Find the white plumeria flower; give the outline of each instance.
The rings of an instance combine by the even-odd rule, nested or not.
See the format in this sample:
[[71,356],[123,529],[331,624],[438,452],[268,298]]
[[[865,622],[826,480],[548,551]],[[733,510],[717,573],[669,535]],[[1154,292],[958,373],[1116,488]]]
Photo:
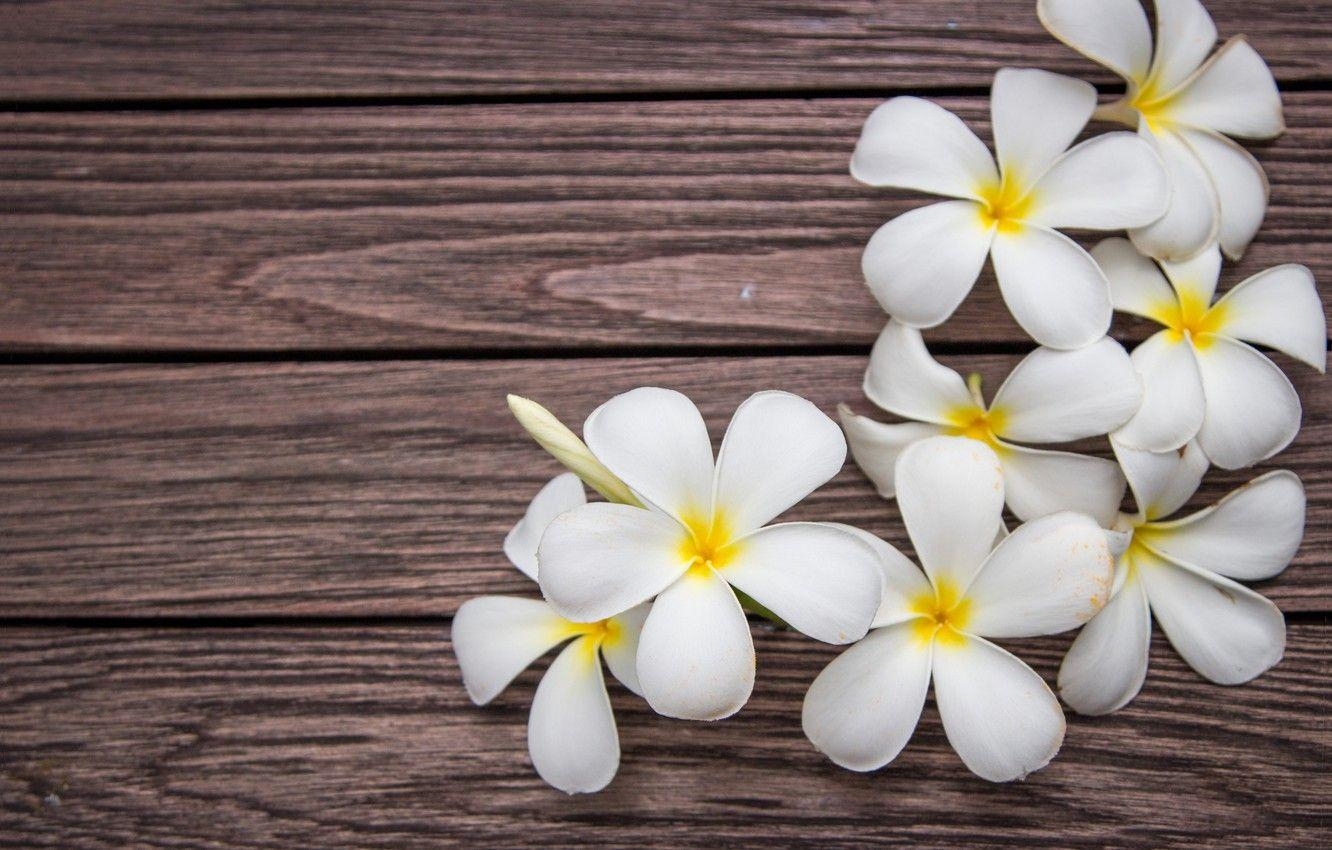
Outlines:
[[1128,124],[1153,143],[1167,170],[1172,191],[1169,209],[1159,220],[1129,232],[1139,249],[1161,259],[1186,261],[1217,239],[1230,258],[1240,258],[1263,221],[1269,194],[1268,180],[1254,157],[1226,136],[1254,139],[1274,138],[1284,130],[1280,96],[1268,66],[1242,36],[1232,39],[1208,59],[1218,33],[1211,18],[1198,0],[1156,0],[1157,31],[1155,50],[1145,12],[1139,0],[1038,0],[1038,14],[1045,27],[1061,41],[1124,78],[1129,86],[1125,97],[1098,110],[1096,117]]
[[946,321],[970,290],[989,255],[1005,302],[1020,325],[1040,344],[1065,350],[1088,345],[1106,333],[1112,316],[1106,280],[1086,251],[1054,228],[1113,230],[1148,224],[1160,216],[1169,201],[1165,172],[1150,145],[1128,132],[1106,133],[1067,150],[1095,110],[1096,90],[1084,82],[1038,70],[1003,68],[996,74],[990,101],[998,166],[983,143],[956,116],[933,103],[913,97],[897,97],[876,108],[867,121],[850,163],[852,176],[868,185],[904,188],[957,198],[907,212],[878,229],[865,249],[861,267],[871,290],[886,311],[907,325],[929,328]]
[[879,407],[915,422],[885,424],[852,413],[844,404],[839,411],[853,457],[886,499],[894,497],[894,469],[901,451],[921,439],[941,434],[971,437],[992,447],[1002,464],[1008,505],[1019,519],[1028,520],[1064,509],[1085,512],[1108,527],[1117,515],[1126,485],[1117,465],[1110,460],[1067,452],[1036,449],[1012,443],[1061,443],[1105,434],[1131,418],[1143,397],[1130,358],[1116,341],[1105,337],[1085,348],[1072,351],[1036,349],[1017,364],[987,406],[980,392],[978,375],[968,385],[960,374],[931,358],[919,332],[894,320],[887,325],[874,346],[864,382],[864,394]]
[[878,605],[881,589],[876,554],[864,541],[842,529],[821,522],[764,525],[831,478],[844,464],[846,445],[838,426],[808,401],[784,392],[759,392],[738,406],[715,462],[706,426],[694,403],[676,391],[642,387],[610,399],[587,418],[583,432],[590,451],[650,508],[594,503],[562,514],[548,528],[539,546],[540,584],[553,608],[573,620],[596,620],[656,597],[638,646],[637,669],[644,696],[657,713],[687,719],[718,719],[739,711],[751,693],[755,672],[754,649],[747,619],[729,583],[802,632],[827,643],[847,643],[863,636]]
[[1138,694],[1146,675],[1153,613],[1174,648],[1195,671],[1215,683],[1230,685],[1246,682],[1270,668],[1283,656],[1286,626],[1280,610],[1266,598],[1235,582],[1267,579],[1283,571],[1302,541],[1306,499],[1299,478],[1285,469],[1263,475],[1229,494],[1215,505],[1181,519],[1163,522],[1193,495],[1209,462],[1195,442],[1180,452],[1149,454],[1114,444],[1138,506],[1137,514],[1122,516],[1115,528],[1131,534],[1131,542],[1118,560],[1112,599],[1078,636],[1064,660],[1058,678],[1060,694],[1071,707],[1083,714],[1105,714],[1124,706]]
[[1127,240],[1116,238],[1103,241],[1092,251],[1109,279],[1116,309],[1148,318],[1166,326],[1137,347],[1131,357],[1143,380],[1145,393],[1141,410],[1114,436],[1127,447],[1158,452],[1178,449],[1196,436],[1211,462],[1227,470],[1251,465],[1283,450],[1297,434],[1301,417],[1301,403],[1290,381],[1272,361],[1241,340],[1271,346],[1323,372],[1326,368],[1326,320],[1312,274],[1305,266],[1290,264],[1270,268],[1239,283],[1213,304],[1222,259],[1216,245],[1187,262],[1156,264],[1139,254]]
[[[575,622],[560,616],[543,600],[488,595],[466,601],[455,615],[451,635],[466,689],[473,702],[482,706],[496,697],[520,672],[555,646],[570,640],[545,673],[532,700],[528,729],[529,750],[535,768],[544,781],[567,793],[590,793],[604,788],[617,772],[620,756],[618,735],[598,656],[604,659],[612,674],[631,691],[639,693],[635,664],[639,635],[650,606],[640,605],[593,622]],[[525,516],[507,536],[503,549],[516,567],[535,580],[537,544],[547,524],[558,515],[586,503],[583,486],[576,475],[567,472],[550,481],[533,500]]]
[[803,729],[814,745],[838,764],[854,771],[872,771],[892,761],[906,745],[919,719],[931,679],[941,720],[949,741],[970,770],[990,781],[1014,781],[1050,762],[1062,743],[1066,724],[1059,703],[1044,681],[1028,665],[984,638],[1011,638],[1059,633],[1083,624],[1100,609],[1109,593],[1113,567],[1105,531],[1090,517],[1070,512],[1055,513],[1021,526],[996,545],[1004,502],[1004,480],[993,452],[978,442],[954,437],[933,437],[903,450],[896,473],[900,511],[925,573],[890,546],[880,544],[887,589],[869,636],[837,657],[814,681],[803,703]]

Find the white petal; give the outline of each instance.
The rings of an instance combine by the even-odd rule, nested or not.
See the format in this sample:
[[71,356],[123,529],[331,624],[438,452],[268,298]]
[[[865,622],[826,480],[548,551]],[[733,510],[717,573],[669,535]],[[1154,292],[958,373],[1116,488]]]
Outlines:
[[1217,335],[1203,335],[1195,345],[1206,403],[1206,413],[1198,438],[1203,450],[1216,466],[1227,469],[1249,466],[1272,456],[1289,445],[1299,430],[1301,409],[1299,397],[1289,380],[1267,357],[1243,343]]
[[998,162],[1005,181],[1024,188],[1031,187],[1069,146],[1086,125],[1096,106],[1096,91],[1091,85],[1083,81],[1037,69],[1004,67],[996,73],[991,92],[992,127]]
[[717,720],[736,713],[749,698],[755,678],[755,657],[748,621],[729,585],[711,569],[696,567],[663,592],[654,603],[640,636],[637,670],[643,695],[654,710],[668,717],[698,720]]
[[1221,332],[1228,336],[1277,349],[1323,372],[1326,368],[1326,319],[1314,279],[1309,269],[1301,265],[1287,264],[1260,272],[1232,288],[1216,305],[1223,316]]
[[825,523],[831,526],[850,532],[868,544],[876,553],[882,575],[882,600],[869,628],[875,629],[896,624],[920,616],[913,608],[914,602],[921,597],[932,592],[929,583],[922,571],[892,545],[863,529],[839,523]]
[[933,669],[936,702],[948,740],[970,770],[988,781],[1002,782],[1020,779],[1049,763],[1062,743],[1066,725],[1058,701],[1039,675],[1016,657],[983,639],[967,636],[959,643],[936,641]]
[[1117,464],[1102,458],[1060,451],[1045,451],[1004,443],[999,454],[1003,469],[1006,503],[1020,520],[1030,520],[1060,511],[1073,510],[1087,514],[1106,528],[1113,524],[1123,497],[1125,482]]
[[800,632],[827,643],[844,644],[863,638],[881,602],[882,575],[876,550],[853,534],[829,525],[817,523],[788,523],[762,528],[737,543],[737,555],[720,572],[721,576]]
[[1151,636],[1151,618],[1147,599],[1137,573],[1130,569],[1122,584],[1110,601],[1079,633],[1061,664],[1058,676],[1058,693],[1068,705],[1081,714],[1100,715],[1115,711],[1130,702],[1141,689],[1148,667]]
[[1190,516],[1173,522],[1150,524],[1139,528],[1137,538],[1171,560],[1183,562],[1235,579],[1253,581],[1271,578],[1285,569],[1299,548],[1304,533],[1306,498],[1300,479],[1288,470],[1277,470],[1259,477],[1229,494],[1217,504]]
[[993,158],[987,148],[957,116],[932,102],[913,97],[896,97],[878,106],[867,119],[851,160],[851,175],[867,185],[913,189],[927,193],[964,198],[976,198],[980,187],[991,184],[998,179]]
[[1087,515],[1063,511],[1025,523],[1003,540],[978,572],[966,595],[972,606],[965,627],[968,632],[991,638],[1011,638],[1055,634],[1075,628],[1091,619],[1109,599],[1114,566],[1103,529]]
[[1210,16],[1198,0],[1156,0],[1157,29],[1156,48],[1150,73],[1157,92],[1169,93],[1182,83],[1201,66],[1217,40],[1217,30]]
[[1128,235],[1139,251],[1161,260],[1184,260],[1194,256],[1218,237],[1220,220],[1219,202],[1214,184],[1202,163],[1183,139],[1169,129],[1153,134],[1145,123],[1139,130],[1140,136],[1152,140],[1165,168],[1171,189],[1171,198],[1165,214],[1150,225],[1130,230]]
[[639,495],[678,518],[688,515],[705,515],[710,512],[714,470],[711,443],[704,421],[691,400],[676,391],[653,387],[641,387],[613,397],[594,411],[585,422],[584,433],[588,446],[595,456]]
[[548,527],[539,548],[541,590],[556,611],[574,621],[590,622],[617,615],[647,600],[675,581],[689,565],[679,550],[688,533],[676,520],[651,510],[596,501],[560,515]]
[[991,244],[993,228],[982,223],[980,204],[973,201],[946,201],[911,210],[886,223],[873,234],[862,255],[862,271],[871,291],[885,311],[902,322],[918,327],[932,327],[946,320],[966,296],[980,273]]
[[1040,21],[1051,34],[1074,50],[1109,68],[1128,80],[1144,80],[1148,72],[1152,55],[1152,40],[1146,15],[1139,0],[1039,0],[1037,10]]
[[940,436],[917,442],[902,452],[896,469],[897,497],[902,517],[920,562],[936,587],[942,582],[952,582],[958,590],[966,587],[977,569],[987,557],[1000,526],[1004,501],[1004,488],[1001,467],[993,451],[981,442],[967,438]]
[[451,627],[451,640],[458,659],[465,687],[473,702],[481,706],[492,700],[520,673],[535,660],[557,644],[575,634],[568,621],[557,615],[544,601],[512,597],[486,596],[468,600],[459,607]]
[[560,653],[539,684],[532,702],[528,727],[529,751],[538,774],[550,785],[569,794],[596,792],[609,784],[618,769],[620,751],[616,726],[597,654],[596,641],[585,637],[573,642]]
[[1172,331],[1159,331],[1139,345],[1130,356],[1143,383],[1143,400],[1139,411],[1123,426],[1113,433],[1114,438],[1127,447],[1153,451],[1169,451],[1181,447],[1196,435],[1202,424],[1205,408],[1201,375],[1192,347]]
[[1269,600],[1230,580],[1185,565],[1171,564],[1140,549],[1135,559],[1154,614],[1173,646],[1191,667],[1205,677],[1220,684],[1238,684],[1254,678],[1278,662],[1284,652],[1285,624],[1281,612]]
[[1196,491],[1209,465],[1209,461],[1196,440],[1188,442],[1182,449],[1163,452],[1154,452],[1132,449],[1122,444],[1115,436],[1111,441],[1116,457],[1133,493],[1140,515],[1150,520],[1168,516],[1183,506]]
[[1090,252],[1109,281],[1112,303],[1115,310],[1145,317],[1162,324],[1168,324],[1178,310],[1177,298],[1169,282],[1156,263],[1142,254],[1126,238],[1114,237],[1101,241]]
[[1107,336],[1086,347],[1067,352],[1039,347],[1017,364],[996,393],[990,409],[1001,414],[997,434],[1006,439],[1037,443],[1066,442],[1105,434],[1123,424],[1136,412],[1141,402],[1142,389],[1131,359],[1119,343]]
[[602,655],[615,678],[631,691],[641,696],[641,690],[636,671],[636,659],[641,631],[651,608],[650,604],[642,604],[612,618],[612,630],[605,636],[600,647]]
[[551,521],[561,513],[586,503],[586,497],[582,482],[573,472],[561,474],[545,484],[531,502],[524,516],[511,530],[506,537],[503,546],[504,553],[515,566],[530,578],[536,580],[538,575],[537,551],[541,536]]
[[1024,226],[1012,231],[997,231],[991,250],[996,274],[1005,302],[1020,326],[1041,345],[1061,349],[1081,348],[1104,336],[1109,328],[1112,312],[1108,282],[1093,258],[1068,237],[1055,231],[1035,226]]
[[1165,212],[1170,198],[1169,182],[1162,162],[1150,143],[1130,132],[1114,132],[1094,137],[1077,145],[1058,158],[1032,190],[1032,209],[1026,220],[1030,223],[1053,228],[1081,228],[1097,230],[1113,230],[1150,224]]
[[930,681],[932,641],[920,641],[911,622],[877,630],[833,660],[815,679],[805,697],[802,712],[802,726],[808,739],[835,763],[850,770],[870,771],[890,763],[905,747],[919,720]]
[[964,380],[960,374],[935,360],[929,353],[919,331],[893,319],[884,328],[873,347],[863,386],[866,396],[879,407],[903,417],[941,425],[952,424],[957,411],[970,409],[975,406]]
[[874,485],[878,493],[885,498],[893,498],[895,492],[893,475],[898,456],[905,447],[918,440],[943,433],[943,426],[914,422],[886,424],[855,414],[845,405],[839,405],[839,415],[853,459]]
[[1210,132],[1182,128],[1180,133],[1211,178],[1220,208],[1219,242],[1227,257],[1236,261],[1242,256],[1261,225],[1265,214],[1270,193],[1269,182],[1261,166],[1252,155],[1233,141]]
[[1211,304],[1219,281],[1222,258],[1219,246],[1213,243],[1188,260],[1176,261],[1162,260],[1160,265],[1181,303],[1192,303],[1205,307]]
[[1183,125],[1217,132],[1236,137],[1262,139],[1275,137],[1284,131],[1281,100],[1276,83],[1266,63],[1241,35],[1230,40],[1171,98],[1167,106],[1169,120]]
[[847,448],[845,439],[836,423],[808,400],[784,391],[765,391],[754,394],[738,407],[729,425],[718,454],[714,511],[725,516],[728,526],[737,537],[766,524],[832,478],[844,466]]

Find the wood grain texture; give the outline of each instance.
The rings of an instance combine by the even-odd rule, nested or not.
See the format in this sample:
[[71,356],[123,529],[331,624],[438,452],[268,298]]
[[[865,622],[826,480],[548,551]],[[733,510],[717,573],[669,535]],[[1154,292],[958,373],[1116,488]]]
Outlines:
[[[1037,19],[1034,0],[834,0],[817,4],[799,0],[677,3],[672,0],[478,3],[461,0],[386,0],[374,3],[352,2],[218,0],[185,4],[138,3],[131,0],[45,0],[7,4],[0,22],[0,74],[7,82],[4,98],[9,101],[315,95],[445,95],[753,90],[929,86],[986,86],[998,65],[1020,63],[1107,80],[1111,77],[1046,34]],[[1332,79],[1326,44],[1332,37],[1332,14],[1318,1],[1214,0],[1208,4],[1223,37],[1247,33],[1282,81]]]
[[[617,780],[601,795],[568,798],[542,785],[526,754],[525,715],[538,674],[529,671],[488,709],[468,704],[443,627],[258,628],[223,630],[0,630],[0,848],[107,848],[387,848],[587,846],[638,847],[908,846],[925,848],[1324,847],[1332,840],[1332,782],[1325,768],[1332,751],[1328,624],[1292,624],[1284,662],[1251,684],[1229,689],[1207,684],[1186,668],[1157,635],[1146,689],[1129,708],[1107,718],[1071,718],[1063,750],[1051,765],[1020,783],[991,786],[969,775],[948,746],[932,704],[899,761],[875,774],[855,774],[832,766],[807,743],[800,732],[800,703],[809,682],[837,651],[798,635],[758,631],[759,677],[753,700],[737,717],[711,725],[658,718],[619,686],[612,687],[624,756]],[[1011,644],[1049,678],[1068,641],[1066,636]]]
[[[14,350],[266,349],[520,349],[868,345],[886,320],[860,277],[859,254],[876,227],[929,197],[860,186],[846,172],[862,121],[877,100],[488,106],[0,116],[0,278],[0,346]],[[1332,139],[1332,93],[1288,94],[1288,134],[1257,151],[1273,183],[1269,219],[1243,262],[1224,271],[1226,285],[1280,262],[1305,262],[1332,297],[1332,194],[1324,162]],[[1022,342],[988,269],[956,316],[930,336],[956,342]],[[945,97],[942,102],[984,129],[985,100]]]
[[[717,441],[738,402],[760,389],[782,388],[804,395],[829,412],[841,400],[862,403],[859,384],[867,360],[859,357],[683,358],[447,362],[11,367],[0,369],[0,492],[0,615],[445,615],[472,594],[527,591],[531,584],[503,559],[500,543],[534,493],[559,467],[523,434],[503,405],[506,391],[536,397],[574,426],[609,395],[648,383],[678,388],[697,400]],[[1294,566],[1260,588],[1288,610],[1332,610],[1326,571],[1332,536],[1332,472],[1325,461],[1332,434],[1332,395],[1316,372],[1282,361],[1306,400],[1305,425],[1293,447],[1263,468],[1289,467],[1303,478],[1310,498],[1305,542]],[[858,524],[905,548],[907,542],[895,505],[879,500],[857,469],[851,466],[791,513],[792,517]],[[948,358],[958,369],[982,371],[992,391],[1016,356]],[[1207,504],[1258,473],[1212,473],[1193,505]]]

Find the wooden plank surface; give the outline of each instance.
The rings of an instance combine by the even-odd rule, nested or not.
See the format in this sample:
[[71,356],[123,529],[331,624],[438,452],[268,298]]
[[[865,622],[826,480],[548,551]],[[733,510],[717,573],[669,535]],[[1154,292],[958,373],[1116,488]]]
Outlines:
[[[607,792],[570,799],[543,785],[530,769],[525,746],[526,712],[538,673],[528,672],[492,708],[475,709],[465,697],[443,627],[279,627],[173,630],[8,629],[0,633],[0,847],[23,848],[370,848],[591,846],[636,847],[908,846],[925,848],[1324,847],[1330,842],[1332,668],[1326,652],[1332,626],[1296,622],[1282,664],[1248,686],[1227,689],[1206,683],[1188,670],[1157,635],[1146,690],[1129,708],[1107,718],[1071,718],[1063,750],[1051,765],[1020,783],[992,787],[969,775],[950,750],[932,704],[908,748],[893,766],[868,776],[840,770],[816,753],[800,732],[800,703],[808,684],[836,650],[795,634],[758,631],[759,676],[754,698],[738,716],[714,725],[658,718],[620,687],[612,688],[623,748],[622,770]],[[1067,636],[1012,643],[1042,674],[1052,677]]]
[[[628,3],[611,0],[492,2],[393,0],[389,2],[212,0],[206,3],[142,3],[131,0],[48,0],[7,4],[0,22],[0,74],[6,81],[5,101],[107,98],[181,98],[330,95],[428,95],[547,94],[988,85],[996,66],[1021,63],[1108,80],[1109,76],[1055,41],[1039,25],[1033,0],[834,0],[817,4],[795,0],[679,2],[652,0]],[[1328,80],[1332,75],[1326,44],[1332,37],[1332,18],[1319,0],[1211,0],[1208,5],[1224,37],[1246,32],[1282,80]]]
[[[531,585],[501,557],[500,543],[539,486],[559,469],[510,419],[502,399],[508,390],[539,399],[576,428],[597,404],[617,392],[648,383],[678,388],[697,400],[717,441],[736,405],[754,391],[778,387],[804,395],[829,412],[842,400],[869,411],[858,390],[866,359],[860,357],[727,358],[9,367],[0,370],[4,412],[0,417],[0,616],[149,615],[443,615],[475,593],[520,592]],[[1307,403],[1304,427],[1292,449],[1259,469],[1289,467],[1303,478],[1310,497],[1306,539],[1294,567],[1259,588],[1288,610],[1331,610],[1326,568],[1331,537],[1332,473],[1325,460],[1332,435],[1332,396],[1316,373],[1282,359]],[[879,500],[853,465],[797,509],[792,516],[858,524],[905,548],[907,542],[894,505]],[[949,357],[956,369],[982,371],[992,392],[1017,356]],[[1212,473],[1194,504],[1201,507],[1258,473]]]
[[[869,344],[886,320],[860,277],[862,245],[881,223],[930,199],[919,194],[864,188],[847,175],[850,152],[875,99],[638,103],[93,114],[0,115],[0,278],[0,346],[9,351],[284,350],[634,349]],[[1270,216],[1248,256],[1223,274],[1227,284],[1280,262],[1305,262],[1332,296],[1332,188],[1326,178],[1326,153],[1332,141],[1332,93],[1288,94],[1288,134],[1258,151],[1273,184]],[[931,338],[976,343],[1027,341],[1004,309],[988,269],[962,309]],[[941,100],[983,127],[986,101],[972,97]]]

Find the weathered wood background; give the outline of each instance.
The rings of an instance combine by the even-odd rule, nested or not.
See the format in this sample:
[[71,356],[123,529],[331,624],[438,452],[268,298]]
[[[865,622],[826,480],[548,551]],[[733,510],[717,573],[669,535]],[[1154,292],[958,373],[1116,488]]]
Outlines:
[[[859,281],[858,253],[875,226],[919,201],[855,185],[845,167],[862,119],[878,100],[904,91],[935,96],[984,128],[987,83],[1000,64],[1030,64],[1084,76],[1113,92],[1114,81],[1042,32],[1031,0],[425,2],[421,0],[177,4],[54,0],[0,3],[0,714],[0,848],[656,846],[1319,847],[1332,845],[1332,581],[1332,398],[1320,376],[1281,357],[1305,399],[1305,431],[1270,467],[1296,469],[1310,492],[1308,536],[1292,568],[1260,588],[1286,609],[1291,632],[1285,661],[1251,686],[1220,689],[1191,674],[1158,635],[1143,696],[1109,719],[1072,718],[1062,757],[1023,783],[992,787],[972,778],[949,750],[932,707],[900,761],[867,777],[834,769],[800,735],[799,697],[834,649],[757,626],[761,674],[753,703],[723,724],[667,722],[617,691],[625,763],[607,793],[568,799],[540,783],[526,759],[525,716],[537,670],[484,711],[466,703],[447,637],[450,614],[472,594],[533,592],[499,554],[500,539],[553,467],[505,415],[503,393],[533,394],[574,423],[609,393],[650,382],[680,388],[698,400],[716,434],[747,392],[784,386],[820,403],[855,402],[869,344],[885,319]],[[1278,262],[1306,262],[1332,297],[1332,10],[1324,0],[1212,0],[1222,37],[1246,32],[1286,89],[1288,134],[1256,148],[1273,184],[1269,219],[1248,257],[1225,270],[1225,285]],[[954,320],[928,337],[955,365],[999,378],[1030,345],[1006,316],[988,274]],[[798,513],[858,523],[905,544],[897,514],[850,467]],[[1068,637],[1017,643],[1051,677]],[[1195,502],[1210,501],[1255,473],[1213,474]]]

